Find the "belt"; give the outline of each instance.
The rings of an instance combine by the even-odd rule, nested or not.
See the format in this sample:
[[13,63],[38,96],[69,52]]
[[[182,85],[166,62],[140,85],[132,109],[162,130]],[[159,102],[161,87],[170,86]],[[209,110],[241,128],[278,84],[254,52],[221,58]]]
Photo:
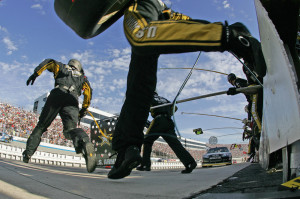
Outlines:
[[70,86],[70,87],[62,85],[56,85],[55,88],[60,88],[65,90],[69,92],[74,92],[75,90],[75,89],[74,85]]

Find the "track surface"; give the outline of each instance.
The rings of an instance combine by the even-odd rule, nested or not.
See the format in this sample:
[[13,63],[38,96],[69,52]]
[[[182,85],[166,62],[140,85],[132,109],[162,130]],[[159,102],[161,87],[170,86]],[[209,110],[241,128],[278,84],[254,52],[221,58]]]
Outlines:
[[167,198],[185,198],[190,197],[217,184],[242,169],[248,166],[248,164],[236,164],[231,166],[210,168],[203,169],[203,168],[196,169],[190,174],[181,174],[179,170],[164,170],[147,172],[143,172],[134,170],[130,176],[120,180],[111,180],[107,178],[107,174],[110,170],[98,168],[94,173],[89,173],[83,168],[61,167],[47,165],[27,164],[19,161],[4,159],[0,159],[0,198],[33,198],[35,197],[72,199],[83,198]]
[[[97,168],[94,173],[88,173],[85,168],[63,167],[30,163],[26,164],[20,161],[5,159],[0,159],[0,198],[5,199],[18,198],[22,199],[49,198],[58,198],[71,199],[88,198],[92,199],[101,198],[109,199],[128,198],[154,198],[159,199],[170,198],[175,199],[180,198],[211,199],[218,198],[222,199],[233,198],[300,198],[300,191],[277,191],[282,183],[282,171],[268,172],[262,169],[259,164],[244,163],[227,166],[223,166],[204,168],[197,168],[190,174],[181,174],[180,169],[168,170],[153,170],[150,172],[144,171],[144,172],[133,170],[130,176],[119,180],[111,180],[106,177],[110,169]],[[56,153],[68,153],[68,155],[77,155],[73,152],[67,152],[43,147],[39,147],[38,150]],[[13,142],[8,145],[18,145],[18,147],[24,147],[25,143],[19,143]]]

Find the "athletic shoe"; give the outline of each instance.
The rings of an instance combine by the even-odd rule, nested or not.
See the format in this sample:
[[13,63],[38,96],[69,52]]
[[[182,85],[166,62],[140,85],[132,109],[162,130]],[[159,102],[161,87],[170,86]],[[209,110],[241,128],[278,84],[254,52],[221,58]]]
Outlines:
[[114,166],[108,174],[108,178],[113,179],[120,179],[130,175],[131,171],[135,168],[141,163],[142,159],[140,155],[140,151],[138,147],[134,146],[131,146],[127,148],[126,151],[118,151],[118,153],[115,165]]
[[27,151],[25,149],[24,152],[22,154],[23,158],[23,162],[26,163],[28,163],[31,157],[32,156],[27,155]]
[[86,143],[84,143],[83,146],[82,152],[83,156],[85,159],[87,171],[90,173],[94,171],[97,165],[97,161],[96,154],[94,150],[94,145],[90,142]]
[[146,166],[140,166],[136,168],[136,170],[143,171],[151,171],[151,168]]
[[184,174],[190,173],[196,168],[197,164],[196,162],[191,162],[193,163],[189,163],[186,167],[185,170],[182,170],[181,173]]

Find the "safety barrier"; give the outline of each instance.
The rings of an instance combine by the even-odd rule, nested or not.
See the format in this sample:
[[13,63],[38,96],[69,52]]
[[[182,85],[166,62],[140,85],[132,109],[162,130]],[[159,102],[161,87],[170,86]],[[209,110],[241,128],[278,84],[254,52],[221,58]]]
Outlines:
[[[36,151],[34,155],[31,157],[30,162],[42,164],[46,164],[53,165],[62,166],[81,167],[85,167],[85,161],[83,157],[63,154],[53,153],[40,151]],[[19,147],[15,147],[7,145],[1,144],[0,145],[0,157],[3,158],[11,159],[16,160],[22,160],[22,152],[26,149]]]
[[184,168],[184,165],[180,162],[153,162],[151,166],[152,171],[153,170],[158,169],[169,169]]
[[[36,151],[34,155],[31,157],[30,162],[42,164],[55,165],[59,166],[80,167],[85,167],[85,161],[83,157],[63,154],[53,153],[40,151]],[[22,153],[25,149],[20,147],[16,147],[3,144],[0,144],[0,158],[4,158],[22,161]],[[153,162],[151,169],[155,170],[156,169],[167,169],[184,168],[184,165],[180,162]]]
[[[34,155],[31,157],[30,162],[34,163],[60,166],[77,167],[85,167],[85,161],[83,157],[56,153],[46,152],[40,151],[36,151]],[[15,160],[22,161],[22,153],[25,149],[20,147],[16,147],[4,144],[0,144],[0,158],[12,159]],[[165,169],[179,169],[184,168],[184,166],[180,161],[176,161],[174,162],[152,162],[151,168],[152,170]],[[233,158],[233,164],[243,162],[241,158]],[[201,163],[198,163],[198,167],[201,167]]]

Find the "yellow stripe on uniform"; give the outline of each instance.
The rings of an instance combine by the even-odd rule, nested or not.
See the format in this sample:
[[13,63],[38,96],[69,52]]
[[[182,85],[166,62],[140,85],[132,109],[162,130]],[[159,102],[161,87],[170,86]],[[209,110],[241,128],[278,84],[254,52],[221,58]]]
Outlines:
[[83,92],[84,96],[84,99],[82,107],[86,107],[85,108],[89,107],[91,99],[91,91],[89,86],[87,82],[84,82],[83,88],[84,90],[84,94]]
[[221,38],[223,26],[219,23],[205,24],[198,23],[191,21],[154,21],[148,24],[148,27],[144,29],[136,25],[133,29],[132,24],[136,24],[141,25],[140,20],[130,13],[130,15],[125,17],[129,17],[131,21],[135,18],[136,22],[127,23],[125,18],[124,26],[125,34],[130,43],[136,46],[195,46],[221,46]]
[[59,70],[59,65],[57,64],[56,63],[55,68],[54,66],[52,71],[54,74],[54,78],[56,78],[58,74]]
[[155,123],[155,119],[153,119],[150,124],[145,134],[146,135],[147,135],[154,124]]
[[36,74],[40,75],[43,74],[41,73],[47,69],[47,67],[52,63],[49,63],[45,65],[44,66],[36,72],[38,73]]

